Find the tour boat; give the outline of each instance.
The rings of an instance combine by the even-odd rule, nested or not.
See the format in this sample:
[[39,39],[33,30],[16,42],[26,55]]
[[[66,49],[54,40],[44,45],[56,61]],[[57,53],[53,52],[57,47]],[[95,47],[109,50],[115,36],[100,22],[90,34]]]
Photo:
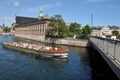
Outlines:
[[64,49],[60,48],[53,47],[41,45],[33,44],[26,43],[20,42],[4,42],[3,45],[4,48],[7,48],[19,51],[23,51],[21,52],[36,54],[38,56],[43,57],[58,58],[67,58],[68,56],[69,50]]

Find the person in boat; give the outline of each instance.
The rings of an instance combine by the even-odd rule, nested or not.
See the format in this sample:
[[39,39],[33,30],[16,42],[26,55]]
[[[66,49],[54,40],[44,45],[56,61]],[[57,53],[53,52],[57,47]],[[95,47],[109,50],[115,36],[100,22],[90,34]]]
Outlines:
[[45,51],[49,51],[50,50],[55,51],[60,50],[60,49],[56,47],[54,48],[50,46],[40,45],[28,43],[18,42],[6,42],[3,44],[11,45],[9,46],[14,46],[24,48],[32,49],[32,50]]
[[56,52],[58,49],[56,46],[55,48]]
[[47,48],[45,49],[50,50],[50,47],[48,46],[45,47]]

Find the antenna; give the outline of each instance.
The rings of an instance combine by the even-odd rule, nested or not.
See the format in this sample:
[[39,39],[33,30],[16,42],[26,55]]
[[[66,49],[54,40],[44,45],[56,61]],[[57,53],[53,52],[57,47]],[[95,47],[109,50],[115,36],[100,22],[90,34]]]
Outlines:
[[93,25],[93,14],[91,14],[91,28]]

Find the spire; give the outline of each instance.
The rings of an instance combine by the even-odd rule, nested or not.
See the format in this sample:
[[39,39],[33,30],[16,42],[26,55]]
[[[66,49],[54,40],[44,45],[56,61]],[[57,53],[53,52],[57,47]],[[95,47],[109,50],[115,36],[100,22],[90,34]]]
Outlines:
[[42,19],[43,17],[43,9],[41,7],[39,14],[38,15],[38,19]]

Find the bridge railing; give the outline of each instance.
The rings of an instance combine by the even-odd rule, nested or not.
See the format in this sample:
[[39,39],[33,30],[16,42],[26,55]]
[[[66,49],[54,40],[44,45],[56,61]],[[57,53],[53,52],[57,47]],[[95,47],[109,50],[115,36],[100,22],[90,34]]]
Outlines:
[[118,64],[120,65],[120,40],[114,40],[105,38],[97,37],[92,37],[91,36],[90,41],[94,44],[100,49],[104,52],[103,53],[107,55]]

